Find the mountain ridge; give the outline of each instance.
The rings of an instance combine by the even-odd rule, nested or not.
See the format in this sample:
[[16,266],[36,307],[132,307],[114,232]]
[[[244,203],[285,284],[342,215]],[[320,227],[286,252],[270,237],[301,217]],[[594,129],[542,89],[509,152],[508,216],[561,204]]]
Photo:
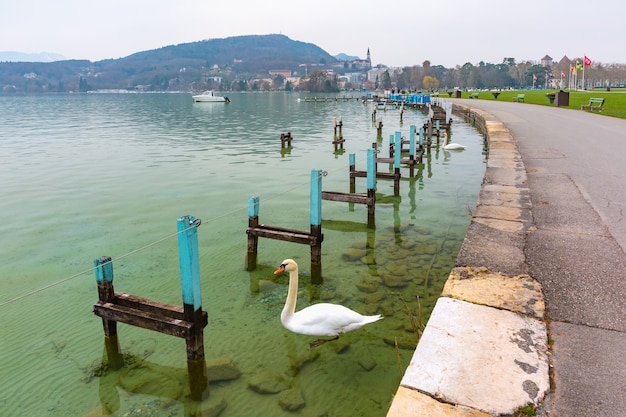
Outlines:
[[90,89],[134,88],[147,85],[151,89],[163,90],[174,89],[204,89],[210,81],[223,80],[231,82],[238,79],[268,78],[270,70],[286,70],[297,76],[303,75],[310,67],[338,66],[341,62],[315,44],[293,40],[282,34],[249,35],[212,39],[174,45],[134,53],[126,57],[92,62],[88,60],[66,60],[50,62],[0,62],[0,84],[3,92],[22,91],[86,91]]

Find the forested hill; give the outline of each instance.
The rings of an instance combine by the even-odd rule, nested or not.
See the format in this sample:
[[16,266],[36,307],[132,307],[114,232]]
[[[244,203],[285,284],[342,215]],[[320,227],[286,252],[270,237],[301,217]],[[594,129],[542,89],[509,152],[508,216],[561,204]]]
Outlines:
[[302,65],[317,66],[331,65],[338,60],[314,44],[292,40],[283,34],[241,36],[207,40],[164,47],[136,53],[127,57],[94,62],[78,60],[59,61],[50,63],[10,62],[0,63],[0,86],[3,92],[84,91],[92,89],[133,88],[139,86],[153,90],[192,89],[203,89],[208,79],[231,81],[235,80],[267,77],[270,70],[289,70],[301,74],[305,73]]

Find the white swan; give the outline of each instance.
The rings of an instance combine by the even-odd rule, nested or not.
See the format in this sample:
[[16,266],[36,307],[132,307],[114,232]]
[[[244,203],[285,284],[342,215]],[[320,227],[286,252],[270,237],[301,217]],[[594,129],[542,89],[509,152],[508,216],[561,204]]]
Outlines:
[[447,150],[461,150],[466,148],[466,146],[461,144],[455,143],[447,143],[449,144],[444,144],[442,147],[442,149]]
[[285,328],[295,333],[312,336],[331,336],[331,339],[321,339],[310,343],[310,347],[316,347],[329,341],[338,339],[339,334],[359,329],[365,325],[380,320],[382,315],[364,316],[343,306],[329,303],[318,303],[305,308],[297,312],[295,311],[298,288],[298,265],[293,259],[285,259],[275,273],[276,275],[288,270],[290,275],[287,299],[281,314],[281,322]]

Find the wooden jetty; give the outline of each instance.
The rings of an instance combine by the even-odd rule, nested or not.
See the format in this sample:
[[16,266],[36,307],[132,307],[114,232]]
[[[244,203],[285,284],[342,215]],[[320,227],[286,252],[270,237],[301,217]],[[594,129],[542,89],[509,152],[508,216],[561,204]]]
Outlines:
[[113,266],[111,257],[101,257],[94,261],[99,300],[93,306],[93,313],[102,318],[105,336],[104,340],[109,366],[113,370],[119,369],[125,365],[120,350],[117,329],[118,322],[182,338],[186,340],[187,364],[191,398],[199,402],[208,392],[208,381],[204,351],[203,329],[208,325],[207,312],[202,310],[197,231],[200,221],[192,216],[185,216],[178,219],[178,237],[183,306],[171,305],[124,293],[115,293],[113,285]]
[[345,96],[343,97],[305,97],[302,101],[309,102],[333,102],[346,101],[344,102],[353,101],[358,101],[362,99],[359,97],[349,97]]

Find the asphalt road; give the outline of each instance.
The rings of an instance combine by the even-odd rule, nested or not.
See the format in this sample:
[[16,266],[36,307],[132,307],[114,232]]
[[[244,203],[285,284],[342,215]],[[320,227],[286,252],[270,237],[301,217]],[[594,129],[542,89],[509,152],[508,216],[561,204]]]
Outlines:
[[457,103],[487,111],[505,124],[516,141],[526,169],[532,205],[533,226],[527,236],[525,255],[528,273],[543,285],[551,348],[552,388],[539,414],[548,417],[573,417],[582,416],[607,417],[626,416],[626,254],[626,120],[575,110],[519,103],[481,100],[452,99]]

